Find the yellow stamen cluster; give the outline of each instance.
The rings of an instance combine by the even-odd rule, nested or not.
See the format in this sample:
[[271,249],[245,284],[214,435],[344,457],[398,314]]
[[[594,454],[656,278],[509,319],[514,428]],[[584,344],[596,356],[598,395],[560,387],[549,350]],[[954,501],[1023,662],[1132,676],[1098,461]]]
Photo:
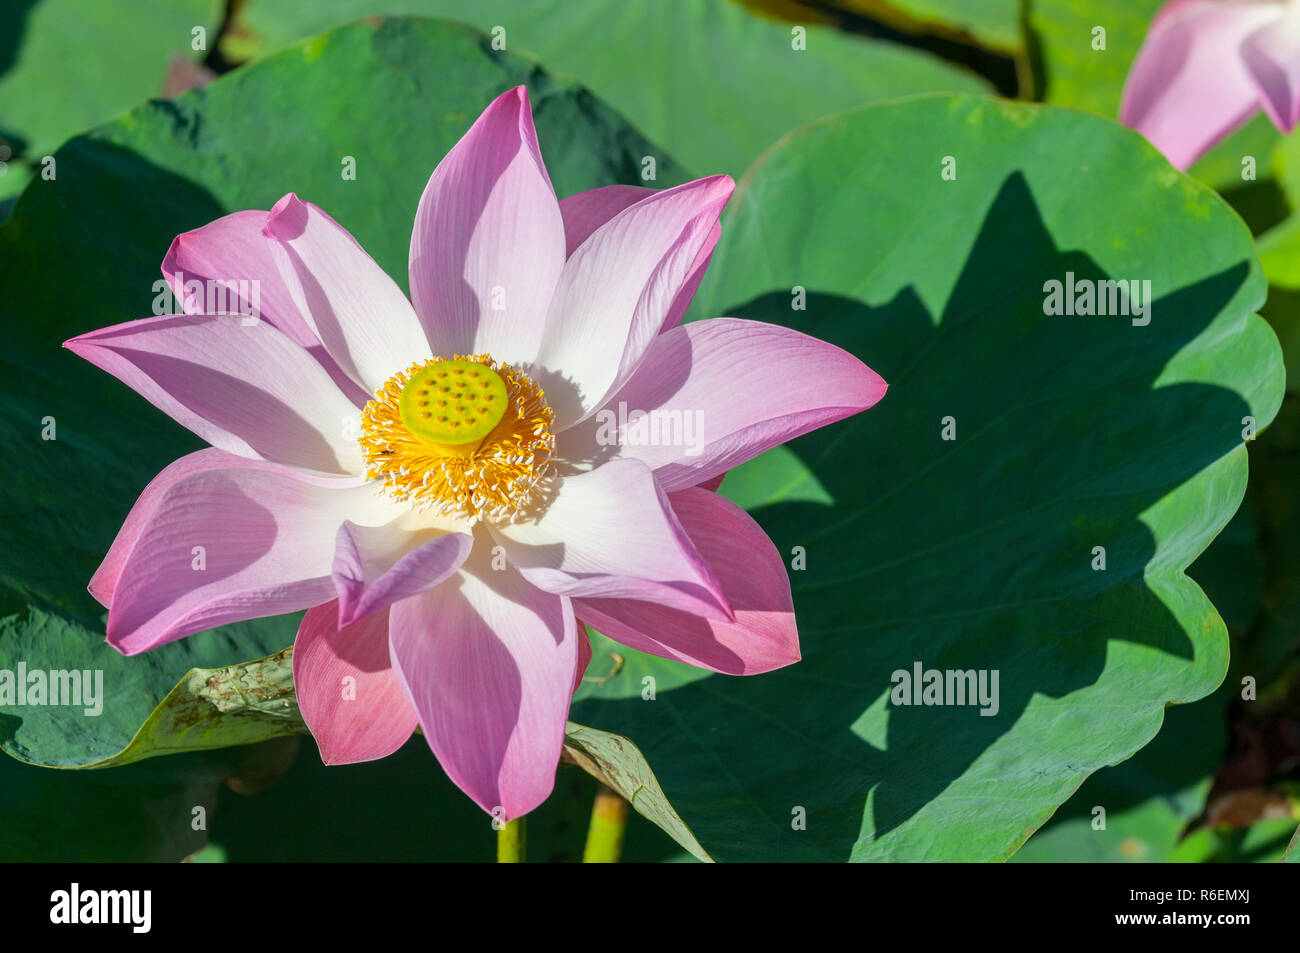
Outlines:
[[[530,377],[507,364],[498,364],[487,353],[417,362],[388,380],[363,409],[361,446],[369,478],[382,480],[386,492],[393,498],[442,515],[472,519],[505,520],[524,510],[539,496],[541,484],[550,471],[555,439],[552,429],[554,413],[544,400],[544,392]],[[413,424],[412,401],[438,397],[440,392],[423,395],[421,379],[432,382],[444,373],[472,372],[472,365],[482,365],[495,389],[497,378],[505,385],[505,407],[499,421],[481,440],[437,440],[437,432],[417,425],[418,434],[403,419],[403,392],[408,416]]]

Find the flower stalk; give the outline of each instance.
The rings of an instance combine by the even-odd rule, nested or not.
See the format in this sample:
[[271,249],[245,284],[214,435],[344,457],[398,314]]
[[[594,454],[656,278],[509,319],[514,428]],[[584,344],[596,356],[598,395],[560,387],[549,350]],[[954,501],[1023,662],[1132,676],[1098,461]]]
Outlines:
[[625,834],[629,805],[628,801],[608,787],[602,784],[596,793],[583,858],[583,863],[617,863],[620,858]]
[[497,831],[497,863],[524,863],[526,856],[526,816],[521,816],[508,822]]

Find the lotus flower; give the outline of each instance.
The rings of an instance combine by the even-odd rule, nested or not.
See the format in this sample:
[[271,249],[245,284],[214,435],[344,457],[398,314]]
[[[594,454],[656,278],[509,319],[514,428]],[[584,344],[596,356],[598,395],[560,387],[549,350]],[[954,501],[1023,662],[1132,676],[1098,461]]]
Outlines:
[[1186,169],[1210,148],[1263,109],[1278,129],[1289,134],[1300,119],[1300,0],[1171,0],[1157,14],[1127,79],[1121,110],[1121,122],[1142,132],[1177,168]]
[[[612,185],[557,201],[541,156],[526,92],[522,86],[498,97],[435,169],[416,210],[409,260],[410,299],[332,217],[290,193],[266,211],[240,211],[175,238],[161,269],[188,313],[135,320],[73,338],[65,346],[117,378],[212,445],[169,465],[145,488],[88,588],[108,609],[107,640],[128,656],[228,622],[306,609],[292,655],[298,703],[326,763],[379,759],[401,747],[418,725],[450,778],[485,810],[512,819],[536,807],[552,789],[571,700],[592,652],[583,623],[638,650],[735,676],[767,672],[800,658],[790,590],[781,556],[750,516],[713,490],[727,470],[784,441],[867,408],[883,396],[885,382],[847,352],[783,327],[727,318],[680,324],[721,232],[718,219],[734,185],[717,175],[661,191]],[[191,282],[240,282],[259,289],[261,319],[201,312]]]

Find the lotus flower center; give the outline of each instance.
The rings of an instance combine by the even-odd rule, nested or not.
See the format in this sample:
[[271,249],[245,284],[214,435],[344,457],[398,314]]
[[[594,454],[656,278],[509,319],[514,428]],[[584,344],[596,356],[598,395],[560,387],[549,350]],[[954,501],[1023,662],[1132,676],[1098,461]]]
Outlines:
[[506,410],[507,386],[500,376],[487,365],[461,360],[435,362],[411,376],[402,391],[398,402],[402,421],[413,434],[433,444],[458,446],[480,442],[502,419]]
[[482,354],[419,362],[389,379],[363,409],[361,447],[369,478],[381,480],[388,496],[440,514],[471,519],[508,520],[536,502],[552,466],[554,413],[537,384],[523,372]]

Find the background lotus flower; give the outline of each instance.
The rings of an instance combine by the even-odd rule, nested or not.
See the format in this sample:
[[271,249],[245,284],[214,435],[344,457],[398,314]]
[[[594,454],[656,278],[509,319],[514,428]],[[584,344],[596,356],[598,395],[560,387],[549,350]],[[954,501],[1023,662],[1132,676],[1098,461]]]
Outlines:
[[1171,0],[1155,18],[1127,80],[1120,115],[1121,122],[1140,131],[1178,168],[1187,168],[1214,145],[1262,109],[1281,132],[1290,133],[1300,119],[1300,4],[1292,0]]
[[[410,300],[337,222],[290,193],[267,212],[237,212],[175,239],[162,268],[189,311],[202,305],[185,294],[190,282],[260,280],[260,323],[234,315],[194,313],[133,321],[73,338],[65,346],[118,378],[213,445],[160,472],[138,499],[89,589],[109,610],[108,641],[128,656],[236,619],[308,609],[295,643],[294,674],[301,710],[328,763],[367,761],[396,751],[418,724],[450,777],[484,809],[516,817],[534,808],[552,789],[571,696],[590,656],[583,621],[638,649],[730,674],[768,672],[800,657],[788,581],[778,551],[746,513],[710,490],[729,468],[797,435],[870,407],[885,393],[885,382],[845,351],[785,328],[731,318],[679,325],[719,235],[718,216],[734,185],[723,175],[664,190],[604,187],[557,202],[539,150],[526,91],[520,86],[495,100],[433,172],[416,214],[410,254]],[[606,406],[698,416],[704,427],[695,445],[609,441]]]

